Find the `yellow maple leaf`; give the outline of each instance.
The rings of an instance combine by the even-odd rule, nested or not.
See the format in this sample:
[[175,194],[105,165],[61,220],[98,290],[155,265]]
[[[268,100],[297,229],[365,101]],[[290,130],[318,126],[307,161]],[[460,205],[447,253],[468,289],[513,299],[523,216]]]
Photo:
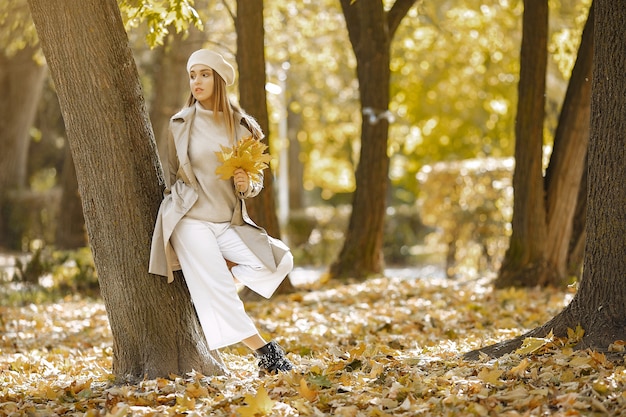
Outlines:
[[221,165],[216,168],[215,173],[222,179],[226,180],[233,176],[236,169],[241,168],[249,175],[251,180],[255,182],[259,182],[264,169],[268,168],[271,156],[265,152],[268,146],[250,136],[247,136],[238,141],[232,148],[220,145],[221,150],[215,153]]
[[530,364],[530,363],[527,358],[524,358],[518,365],[509,370],[509,374],[516,376],[521,376],[523,375]]
[[264,386],[261,386],[257,391],[256,395],[246,394],[244,400],[247,405],[238,408],[237,413],[243,417],[252,417],[260,415],[263,416],[270,414],[276,402],[270,398]]
[[543,347],[547,344],[551,342],[551,339],[547,338],[542,338],[528,337],[524,339],[521,347],[516,350],[515,353],[520,355],[527,354],[531,354],[537,351]]
[[352,349],[351,349],[349,353],[351,358],[354,358],[359,356],[362,355],[365,350],[367,346],[367,344],[365,343],[360,343],[356,348]]
[[592,358],[584,356],[577,356],[572,358],[569,362],[569,366],[579,368],[587,368],[591,367]]
[[184,408],[188,410],[192,410],[195,408],[196,402],[195,398],[192,398],[186,395],[182,395],[184,396],[176,396],[176,404],[179,406]]
[[567,328],[568,339],[573,343],[575,343],[579,341],[583,338],[585,332],[583,328],[579,325],[578,326],[577,324],[576,329]]
[[71,393],[74,395],[76,395],[82,391],[90,388],[92,383],[92,379],[91,378],[84,381],[78,381],[76,380],[72,382],[69,388]]
[[370,378],[376,378],[383,373],[385,369],[383,365],[379,363],[375,362],[372,366],[371,370],[368,376]]
[[496,368],[491,370],[487,368],[483,368],[478,374],[478,378],[484,382],[497,386],[502,385],[502,381],[498,378],[503,374],[504,371]]
[[311,389],[308,385],[305,379],[306,378],[302,378],[301,377],[300,382],[298,389],[299,394],[306,399],[311,402],[315,401],[317,399],[318,395],[318,394],[317,390]]
[[187,382],[185,391],[188,396],[192,398],[199,398],[204,397],[209,395],[208,390],[206,387],[202,386],[198,383],[197,382],[195,383],[188,383]]

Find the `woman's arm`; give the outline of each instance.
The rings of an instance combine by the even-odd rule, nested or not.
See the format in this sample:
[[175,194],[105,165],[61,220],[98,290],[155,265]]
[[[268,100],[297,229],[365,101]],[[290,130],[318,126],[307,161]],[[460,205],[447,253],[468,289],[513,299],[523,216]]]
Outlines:
[[259,176],[259,181],[253,181],[249,175],[242,169],[237,169],[234,174],[233,181],[237,194],[239,198],[244,199],[251,198],[257,196],[261,191],[263,187],[263,180],[264,176],[262,172]]
[[[239,131],[237,136],[241,139],[242,137],[252,135],[255,139],[260,141],[264,138],[264,134],[255,119],[240,109],[238,109],[239,116],[241,116],[239,126],[237,127]],[[242,192],[238,189],[235,180],[235,188],[239,198],[244,199],[255,197],[260,193],[263,188],[264,174],[261,172],[258,176],[258,181],[253,181],[248,175],[248,187],[246,191]]]

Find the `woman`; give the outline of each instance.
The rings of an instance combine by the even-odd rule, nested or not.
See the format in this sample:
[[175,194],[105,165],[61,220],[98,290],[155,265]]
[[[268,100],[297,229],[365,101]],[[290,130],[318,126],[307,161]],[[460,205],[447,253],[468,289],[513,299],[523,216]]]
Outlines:
[[[257,183],[242,169],[237,169],[232,179],[223,180],[214,172],[219,165],[216,153],[223,147],[232,147],[238,140],[251,135],[258,140],[263,139],[263,133],[254,119],[230,103],[227,96],[226,86],[233,84],[235,76],[233,67],[219,54],[202,48],[191,55],[187,64],[191,93],[186,107],[171,118],[168,139],[168,166],[167,185],[158,215],[152,242],[149,273],[168,276],[168,283],[173,280],[172,270],[182,270],[203,330],[210,349],[217,349],[240,342],[252,349],[258,358],[261,373],[291,370],[292,365],[276,342],[264,340],[247,314],[237,292],[236,283],[241,283],[268,299],[293,267],[293,258],[288,248],[280,240],[270,237],[248,217],[244,200],[258,195],[262,188],[262,175]],[[230,270],[226,261],[235,264]]]

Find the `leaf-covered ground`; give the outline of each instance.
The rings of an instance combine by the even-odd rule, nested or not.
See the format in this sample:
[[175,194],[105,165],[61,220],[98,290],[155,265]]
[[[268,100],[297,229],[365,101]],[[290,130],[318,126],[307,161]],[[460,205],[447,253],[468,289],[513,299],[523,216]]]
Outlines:
[[[244,346],[236,345],[221,352],[231,372],[228,376],[209,377],[194,373],[147,381],[131,386],[116,386],[111,383],[112,340],[103,303],[73,299],[55,304],[17,308],[0,307],[0,370],[0,415],[17,416],[270,416],[565,416],[626,415],[626,372],[623,366],[614,365],[601,354],[589,351],[574,352],[568,340],[532,339],[521,351],[496,360],[485,358],[471,363],[462,359],[464,352],[518,335],[557,314],[570,300],[574,291],[537,290],[492,290],[488,280],[374,278],[364,283],[345,285],[330,283],[318,288],[304,288],[298,293],[248,305],[248,310],[264,332],[277,338],[296,367],[294,372],[258,378],[254,357]],[[580,331],[573,330],[570,338],[580,337]],[[624,345],[618,342],[614,348],[619,351]]]

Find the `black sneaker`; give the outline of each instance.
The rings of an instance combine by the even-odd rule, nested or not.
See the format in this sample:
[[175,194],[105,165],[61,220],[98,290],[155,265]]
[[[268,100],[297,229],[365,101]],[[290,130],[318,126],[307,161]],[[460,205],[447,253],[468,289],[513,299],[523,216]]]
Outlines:
[[255,355],[259,360],[258,365],[260,369],[259,373],[261,376],[266,373],[270,373],[285,372],[293,369],[292,363],[286,358],[283,350],[275,341],[271,341],[264,346],[255,351]]

